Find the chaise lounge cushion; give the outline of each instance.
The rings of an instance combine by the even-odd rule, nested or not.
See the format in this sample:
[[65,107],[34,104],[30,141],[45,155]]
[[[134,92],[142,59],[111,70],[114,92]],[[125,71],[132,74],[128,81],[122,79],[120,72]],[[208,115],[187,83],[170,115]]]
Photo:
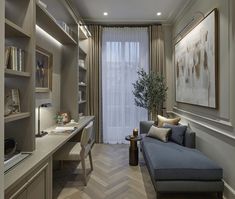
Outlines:
[[144,153],[145,157],[147,160],[151,174],[155,179],[159,181],[164,180],[186,180],[207,181],[222,180],[222,169],[216,165],[216,164],[201,153],[198,150],[185,147],[172,142],[164,143],[156,139],[148,137],[144,137],[141,143]]

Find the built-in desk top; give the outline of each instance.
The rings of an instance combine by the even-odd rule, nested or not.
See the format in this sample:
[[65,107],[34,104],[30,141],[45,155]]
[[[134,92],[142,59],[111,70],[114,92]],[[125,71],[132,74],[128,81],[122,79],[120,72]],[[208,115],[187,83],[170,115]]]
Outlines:
[[34,152],[28,157],[6,173],[4,177],[4,189],[6,190],[11,187],[15,185],[21,180],[25,177],[44,161],[54,154],[58,149],[62,146],[75,135],[83,129],[90,121],[94,120],[94,116],[85,116],[84,118],[80,119],[77,125],[77,128],[72,132],[71,133],[49,134],[45,136],[40,138],[36,138],[36,147]]

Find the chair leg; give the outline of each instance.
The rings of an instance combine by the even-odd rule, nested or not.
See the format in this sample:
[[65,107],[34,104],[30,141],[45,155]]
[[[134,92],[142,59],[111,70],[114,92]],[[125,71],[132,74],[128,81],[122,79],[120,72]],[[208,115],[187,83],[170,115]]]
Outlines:
[[217,198],[219,199],[223,199],[223,192],[218,192],[217,194]]
[[89,153],[89,159],[90,163],[91,171],[93,171],[93,164],[92,160],[91,151]]
[[82,158],[81,160],[83,173],[84,181],[84,185],[86,186],[87,185],[86,172],[85,159],[86,158]]

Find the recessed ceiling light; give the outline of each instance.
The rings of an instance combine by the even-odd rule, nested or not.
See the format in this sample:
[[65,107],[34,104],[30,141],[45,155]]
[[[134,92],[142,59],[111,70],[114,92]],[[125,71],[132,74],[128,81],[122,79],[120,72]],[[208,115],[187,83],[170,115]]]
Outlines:
[[103,15],[106,16],[108,15],[108,12],[104,12]]
[[157,16],[161,16],[163,14],[161,12],[157,12]]

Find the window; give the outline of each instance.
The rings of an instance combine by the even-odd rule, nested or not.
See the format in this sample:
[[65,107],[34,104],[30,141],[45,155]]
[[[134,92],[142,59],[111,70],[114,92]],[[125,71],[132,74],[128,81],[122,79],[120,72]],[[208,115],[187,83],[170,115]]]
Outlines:
[[147,120],[147,110],[137,107],[134,102],[134,97],[132,93],[133,87],[132,83],[134,83],[137,79],[137,71],[139,67],[141,67],[148,71],[149,65],[149,53],[148,28],[104,28],[102,39],[102,85],[103,129],[104,143],[124,143],[125,139],[125,136],[132,133],[132,129],[138,127],[140,120]]

